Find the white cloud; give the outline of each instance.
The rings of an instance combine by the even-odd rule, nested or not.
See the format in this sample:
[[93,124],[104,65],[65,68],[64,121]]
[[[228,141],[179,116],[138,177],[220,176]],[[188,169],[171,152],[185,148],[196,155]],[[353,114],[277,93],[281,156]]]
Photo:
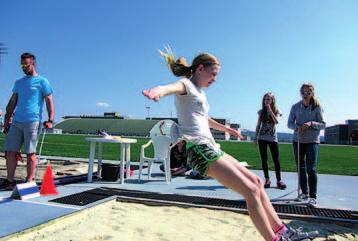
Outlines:
[[102,108],[107,108],[111,106],[111,105],[105,102],[98,102],[97,101],[96,106]]

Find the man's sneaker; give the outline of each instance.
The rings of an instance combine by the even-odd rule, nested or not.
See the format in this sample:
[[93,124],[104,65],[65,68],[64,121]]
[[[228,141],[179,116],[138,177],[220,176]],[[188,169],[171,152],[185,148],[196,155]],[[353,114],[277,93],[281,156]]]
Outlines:
[[309,198],[308,203],[308,205],[312,207],[316,207],[317,206],[317,202],[315,198]]
[[16,182],[14,181],[10,181],[6,179],[0,184],[0,188],[4,190],[12,191],[16,185]]
[[320,233],[316,230],[317,231],[304,232],[302,231],[302,227],[301,227],[297,229],[291,228],[293,227],[286,226],[287,229],[286,232],[284,232],[282,236],[292,241],[298,241],[306,239],[312,239],[316,238],[319,234]]

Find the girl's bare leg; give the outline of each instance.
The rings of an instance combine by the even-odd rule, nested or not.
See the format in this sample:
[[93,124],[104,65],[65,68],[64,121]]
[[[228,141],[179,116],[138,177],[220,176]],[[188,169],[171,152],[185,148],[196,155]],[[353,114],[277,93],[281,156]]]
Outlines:
[[234,158],[231,156],[225,153],[225,157],[229,159],[232,159],[236,168],[252,181],[256,183],[260,189],[260,195],[262,204],[266,212],[266,214],[268,218],[272,229],[274,229],[278,227],[278,226],[282,224],[282,222],[278,216],[272,205],[268,196],[263,187],[263,185],[260,178],[240,163]]
[[250,217],[256,227],[265,240],[271,241],[275,236],[265,210],[262,204],[261,195],[261,191],[260,187],[243,173],[235,164],[236,160],[232,158],[225,154],[223,157],[209,165],[208,175],[216,179],[225,186],[241,194],[245,197]]

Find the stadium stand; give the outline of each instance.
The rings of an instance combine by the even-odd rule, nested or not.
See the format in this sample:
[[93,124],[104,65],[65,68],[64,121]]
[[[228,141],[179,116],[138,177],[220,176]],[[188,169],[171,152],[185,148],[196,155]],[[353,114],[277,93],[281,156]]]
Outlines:
[[79,134],[96,134],[100,130],[105,131],[112,135],[135,136],[148,136],[151,129],[159,120],[151,120],[129,119],[115,119],[93,118],[67,118],[62,121],[56,124],[54,128],[58,129],[62,129],[62,133]]

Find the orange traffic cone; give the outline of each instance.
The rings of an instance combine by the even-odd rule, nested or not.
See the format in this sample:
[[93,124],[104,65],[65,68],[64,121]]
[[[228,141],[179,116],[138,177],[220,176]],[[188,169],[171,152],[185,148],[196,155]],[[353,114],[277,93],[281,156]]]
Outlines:
[[45,173],[40,190],[40,194],[43,195],[54,195],[58,194],[58,193],[54,184],[53,178],[51,165],[49,164],[48,163]]

